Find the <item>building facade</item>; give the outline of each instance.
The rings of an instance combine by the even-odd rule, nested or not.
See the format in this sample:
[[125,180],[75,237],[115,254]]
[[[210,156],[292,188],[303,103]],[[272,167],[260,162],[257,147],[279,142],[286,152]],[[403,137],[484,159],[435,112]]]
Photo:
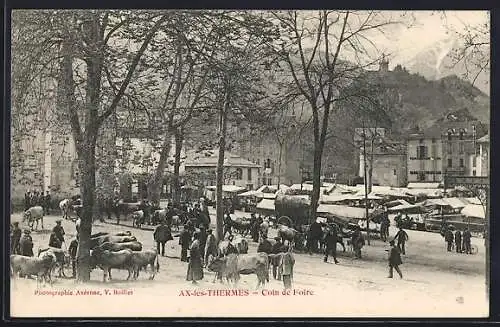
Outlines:
[[423,132],[409,134],[407,142],[407,182],[441,182],[442,180],[443,167],[442,148],[443,148],[440,130],[437,128],[431,128]]

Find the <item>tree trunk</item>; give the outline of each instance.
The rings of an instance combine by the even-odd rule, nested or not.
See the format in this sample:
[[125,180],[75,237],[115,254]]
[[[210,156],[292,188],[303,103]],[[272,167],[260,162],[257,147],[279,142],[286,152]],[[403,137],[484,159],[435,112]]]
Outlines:
[[181,199],[181,195],[180,176],[181,154],[184,137],[184,131],[180,128],[175,134],[175,158],[174,163],[173,186],[173,200],[174,204],[178,205]]
[[317,209],[320,196],[321,180],[321,161],[323,149],[319,143],[321,142],[315,142],[314,154],[313,169],[313,190],[311,196],[310,220],[310,223],[315,222],[316,218]]
[[226,143],[227,114],[227,112],[229,105],[229,94],[227,88],[226,91],[223,107],[220,111],[219,124],[220,125],[219,148],[218,159],[216,173],[216,237],[218,242],[222,241],[224,236],[223,233],[223,225],[224,213],[223,209],[224,207],[223,200],[222,187],[224,183],[224,159]]
[[85,143],[78,153],[78,158],[80,163],[81,175],[81,181],[80,188],[83,205],[81,215],[81,221],[79,237],[79,244],[77,254],[77,275],[78,281],[85,282],[90,280],[90,237],[92,230],[92,217],[95,198],[95,137],[93,142],[92,140]]
[[368,193],[371,193],[372,191],[372,184],[373,186],[372,178],[373,170],[374,152],[374,140],[372,137],[371,142],[370,157],[368,169]]
[[278,173],[277,190],[278,192],[280,188],[281,176],[282,158],[282,156],[283,148],[284,144],[280,144],[279,153]]
[[159,204],[163,183],[164,172],[167,166],[168,162],[168,157],[170,150],[171,143],[170,142],[170,133],[166,132],[164,141],[160,155],[159,161],[155,171],[150,177],[148,183],[148,197],[151,202]]

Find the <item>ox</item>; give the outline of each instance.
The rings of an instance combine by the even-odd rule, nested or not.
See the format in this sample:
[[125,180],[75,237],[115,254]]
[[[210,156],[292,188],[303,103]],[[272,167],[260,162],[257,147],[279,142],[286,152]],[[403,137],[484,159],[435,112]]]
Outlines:
[[28,276],[35,275],[37,276],[37,286],[39,286],[42,279],[46,282],[48,281],[52,286],[51,272],[57,260],[54,254],[47,252],[41,257],[32,257],[17,255],[10,255],[11,270],[11,274],[16,277],[20,275]]
[[43,219],[44,213],[43,207],[39,206],[35,206],[30,208],[23,213],[23,222],[27,220],[31,230],[33,230],[33,226],[35,221],[36,221],[36,229],[38,229],[38,225],[40,220],[42,229],[44,229],[43,223]]
[[90,261],[90,268],[94,269],[98,267],[103,270],[103,282],[107,282],[106,281],[108,275],[110,282],[112,278],[111,273],[111,269],[123,269],[128,271],[128,275],[127,280],[129,280],[132,274],[134,269],[131,260],[133,251],[129,249],[126,249],[115,252],[103,250],[98,247],[91,252]]
[[232,282],[236,285],[240,278],[240,274],[256,274],[258,280],[257,287],[264,286],[266,282],[269,282],[269,259],[267,254],[263,253],[254,253],[250,254],[229,254],[227,257],[217,258],[208,265],[208,269],[221,276],[225,277],[228,282]]
[[[134,272],[133,279],[137,279],[139,275],[139,272],[143,267],[146,271],[148,266],[152,267],[151,268],[151,274],[149,278],[151,280],[153,280],[157,271],[159,271],[160,266],[159,265],[158,257],[158,253],[156,249],[147,250],[138,252],[132,252],[131,262]],[[156,262],[156,268],[155,265],[155,260]]]
[[129,242],[119,243],[106,242],[100,245],[99,248],[103,250],[107,250],[115,252],[120,251],[125,249],[129,249],[133,251],[141,251],[142,249],[142,243],[137,241],[133,241]]

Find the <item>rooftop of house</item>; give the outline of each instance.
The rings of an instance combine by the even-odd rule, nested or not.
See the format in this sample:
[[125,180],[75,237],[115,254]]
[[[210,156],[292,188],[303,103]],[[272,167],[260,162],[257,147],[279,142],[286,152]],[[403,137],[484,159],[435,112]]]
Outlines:
[[[218,160],[218,150],[207,150],[203,151],[191,151],[187,156],[185,164],[185,167],[216,167]],[[233,153],[227,152],[225,154],[224,166],[227,167],[255,168],[260,168],[263,166],[258,165]]]

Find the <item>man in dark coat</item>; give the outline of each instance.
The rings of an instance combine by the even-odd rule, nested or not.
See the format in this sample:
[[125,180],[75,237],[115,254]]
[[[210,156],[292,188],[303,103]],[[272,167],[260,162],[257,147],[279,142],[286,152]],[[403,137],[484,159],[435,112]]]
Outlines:
[[61,220],[59,219],[57,220],[56,221],[56,225],[53,229],[52,231],[60,242],[61,242],[61,245],[64,241],[64,237],[65,233],[64,229],[61,224]]
[[399,230],[395,236],[394,239],[397,239],[397,246],[402,254],[405,255],[405,244],[408,240],[409,239],[408,235],[401,225],[401,227],[400,226]]
[[[161,253],[161,256],[165,256],[165,245],[167,241],[173,240],[169,226],[166,225],[164,220],[163,219],[160,221],[160,225],[155,228],[153,235],[153,237],[157,245],[157,250],[159,255]],[[160,251],[161,248],[161,252]]]
[[361,259],[362,255],[361,250],[365,243],[365,241],[360,228],[358,225],[357,227],[352,235],[351,240],[355,255],[356,258]]
[[204,256],[204,251],[207,239],[207,232],[204,224],[200,224],[199,229],[199,234],[200,250],[202,253],[202,260]]
[[24,211],[28,210],[31,206],[31,195],[30,191],[28,191],[25,193],[24,200]]
[[325,238],[325,244],[326,246],[325,251],[324,262],[326,263],[328,260],[328,255],[330,254],[333,256],[335,264],[338,264],[338,261],[336,257],[337,232],[337,227],[333,227],[328,230],[328,231]]
[[12,225],[11,236],[11,254],[19,254],[20,252],[20,239],[22,235],[22,231],[19,227],[19,223],[15,221]]
[[444,234],[445,241],[447,244],[447,251],[450,252],[451,252],[452,248],[453,240],[454,242],[454,237],[453,233],[450,228],[447,228],[446,232],[445,230],[445,236]]
[[463,233],[463,250],[464,250],[466,254],[471,254],[471,234],[468,228],[467,227]]
[[383,213],[381,223],[380,232],[381,240],[385,242],[387,241],[387,238],[389,234],[389,230],[390,222],[388,216],[387,211]]
[[189,225],[185,224],[183,230],[180,234],[179,239],[179,245],[181,245],[181,261],[186,262],[187,262],[187,251],[191,242],[191,234],[189,230]]
[[51,196],[48,190],[47,192],[46,190],[46,194],[44,198],[44,204],[45,214],[48,215],[50,214],[50,210]]
[[390,247],[388,260],[389,262],[389,274],[388,278],[393,278],[393,270],[394,268],[399,275],[401,279],[403,277],[402,273],[399,267],[402,263],[400,252],[399,248],[395,246],[395,244],[394,240],[391,240],[390,243],[391,249]]
[[455,233],[455,244],[457,254],[462,252],[462,235],[461,231],[457,229],[457,231]]
[[200,236],[199,232],[195,232],[194,236],[194,240],[190,247],[190,255],[187,273],[186,281],[192,281],[193,284],[197,284],[197,280],[202,280],[204,276],[203,273],[202,260],[202,256],[200,246],[200,242],[199,240]]
[[314,253],[318,252],[318,244],[321,238],[322,234],[322,230],[321,225],[319,222],[315,221],[310,225],[309,242],[309,251]]
[[62,243],[60,239],[57,236],[55,232],[53,232],[50,234],[49,243],[49,247],[59,248],[59,250],[62,246]]
[[33,243],[30,230],[26,229],[25,228],[23,235],[20,240],[19,243],[21,255],[26,256],[33,256]]
[[[281,242],[281,238],[280,237],[276,237],[274,238],[276,242],[273,246],[272,244],[271,253],[276,255],[280,253],[287,252],[286,246]],[[272,268],[273,272],[273,278],[276,279],[278,278],[278,269],[280,261],[280,257],[279,256],[275,256],[271,261]]]
[[258,242],[259,240],[259,226],[258,221],[254,213],[253,214],[252,212],[250,221],[251,229],[251,234],[253,242]]

